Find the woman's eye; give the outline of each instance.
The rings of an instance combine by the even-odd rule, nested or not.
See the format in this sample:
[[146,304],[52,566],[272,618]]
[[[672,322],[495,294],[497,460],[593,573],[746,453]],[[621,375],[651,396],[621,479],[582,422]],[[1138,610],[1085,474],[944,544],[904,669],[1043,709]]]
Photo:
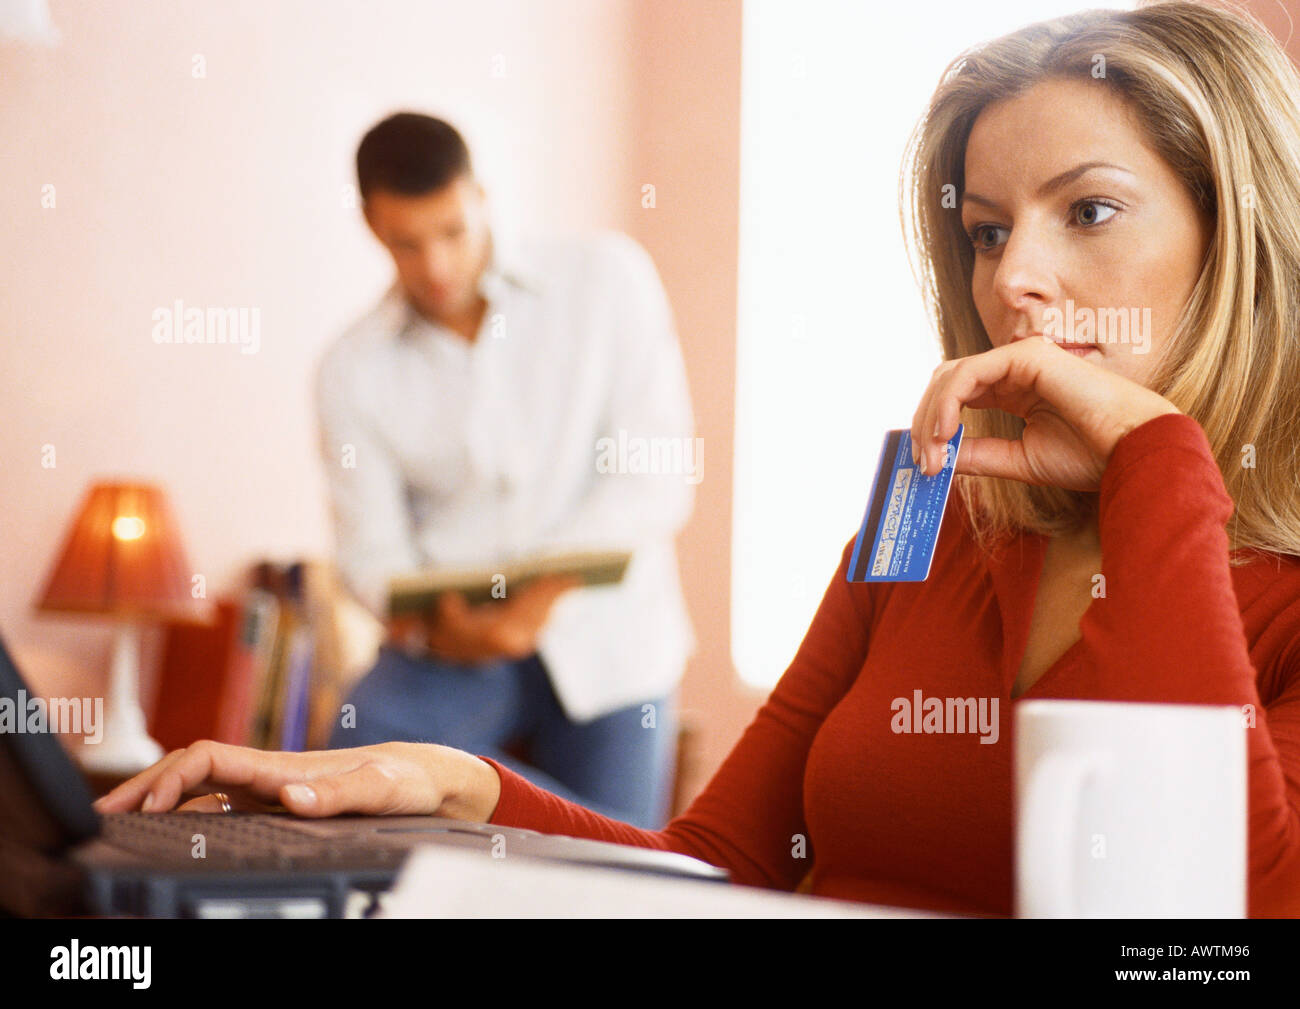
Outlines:
[[1009,229],[991,225],[977,225],[968,232],[968,236],[972,244],[976,251],[988,251],[997,246],[993,245],[985,245],[981,243],[980,239],[983,234],[988,231],[996,232],[1001,231],[1008,231]]
[[[1107,221],[1120,209],[1106,202],[1095,200],[1083,200],[1073,206],[1072,211],[1076,220],[1086,228]],[[1091,207],[1091,220],[1085,220],[1079,211],[1088,211]],[[1097,214],[1102,211],[1108,211],[1107,215],[1098,219]]]
[[[1112,218],[1121,208],[1106,201],[1095,199],[1081,200],[1070,208],[1070,215],[1074,222],[1086,229],[1104,224]],[[1004,227],[986,224],[981,224],[974,227],[966,233],[975,251],[983,253],[994,251],[1001,243],[997,240],[996,233],[1011,230]],[[982,237],[990,238],[987,243],[981,242]],[[992,235],[985,234],[992,231]]]

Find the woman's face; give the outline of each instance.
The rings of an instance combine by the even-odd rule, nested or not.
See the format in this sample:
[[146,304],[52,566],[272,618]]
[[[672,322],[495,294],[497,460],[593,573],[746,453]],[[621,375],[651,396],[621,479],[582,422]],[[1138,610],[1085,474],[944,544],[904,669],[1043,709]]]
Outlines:
[[1146,386],[1196,281],[1213,231],[1213,218],[1201,212],[1179,178],[1147,143],[1124,101],[1100,81],[1054,80],[1040,83],[1019,96],[990,105],[976,119],[966,148],[962,222],[975,250],[971,285],[974,304],[995,348],[1034,334],[1045,334],[1060,342],[1090,344],[1079,352],[1083,358]]

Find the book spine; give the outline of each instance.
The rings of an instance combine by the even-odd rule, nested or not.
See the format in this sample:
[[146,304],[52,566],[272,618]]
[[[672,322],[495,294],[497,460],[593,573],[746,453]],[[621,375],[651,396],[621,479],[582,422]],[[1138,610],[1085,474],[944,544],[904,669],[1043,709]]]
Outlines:
[[280,715],[280,697],[287,640],[292,628],[292,612],[277,599],[277,617],[269,636],[266,665],[263,672],[260,697],[255,718],[252,745],[262,750],[272,747]]
[[279,740],[280,749],[287,751],[300,751],[305,748],[307,723],[308,695],[310,689],[313,648],[311,629],[306,624],[301,623],[294,628],[286,663],[284,710]]

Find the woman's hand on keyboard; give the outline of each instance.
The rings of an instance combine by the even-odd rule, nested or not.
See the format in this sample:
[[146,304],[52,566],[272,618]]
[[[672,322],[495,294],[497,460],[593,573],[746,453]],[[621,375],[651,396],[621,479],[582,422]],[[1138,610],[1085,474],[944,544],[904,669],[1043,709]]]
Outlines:
[[[210,793],[226,793],[234,810],[264,810],[275,803],[299,816],[318,817],[345,814],[402,815],[431,815],[476,822],[488,822],[500,797],[500,779],[491,765],[463,751],[435,744],[395,742],[337,750],[298,752],[273,752],[204,740],[175,751],[94,802],[98,812],[191,810],[220,811],[221,805]],[[209,793],[181,804],[187,793]]]

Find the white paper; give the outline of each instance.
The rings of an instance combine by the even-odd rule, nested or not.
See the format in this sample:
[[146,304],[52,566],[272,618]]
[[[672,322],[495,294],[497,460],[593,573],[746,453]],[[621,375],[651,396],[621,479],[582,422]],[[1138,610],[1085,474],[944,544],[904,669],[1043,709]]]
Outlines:
[[596,918],[783,918],[787,917],[874,918],[939,918],[952,916],[883,906],[783,893],[727,883],[712,883],[514,856],[495,858],[487,853],[440,846],[424,846],[414,850],[391,892],[383,896],[377,917],[400,918],[527,918],[531,917]]

